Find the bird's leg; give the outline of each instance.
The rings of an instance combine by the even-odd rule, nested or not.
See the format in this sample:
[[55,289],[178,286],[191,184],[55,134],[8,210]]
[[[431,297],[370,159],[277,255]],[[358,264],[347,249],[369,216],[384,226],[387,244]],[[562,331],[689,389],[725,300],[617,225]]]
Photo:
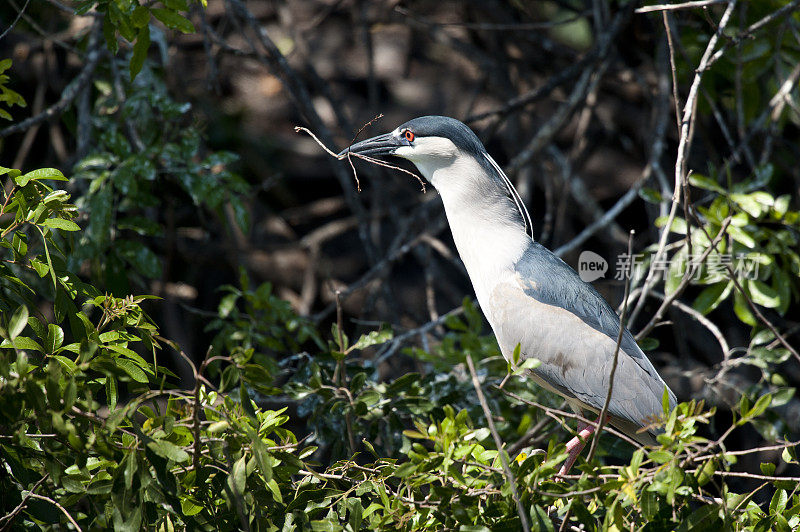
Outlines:
[[558,476],[562,476],[566,474],[574,464],[585,445],[588,439],[595,431],[597,425],[601,417],[598,417],[595,424],[589,424],[579,420],[577,425],[578,435],[572,439],[565,445],[568,452],[568,457],[559,471]]

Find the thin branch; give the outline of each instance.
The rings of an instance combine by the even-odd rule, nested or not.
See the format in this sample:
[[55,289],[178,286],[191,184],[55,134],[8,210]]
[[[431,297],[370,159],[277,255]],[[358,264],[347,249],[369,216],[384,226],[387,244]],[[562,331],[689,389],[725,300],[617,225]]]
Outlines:
[[[615,374],[617,369],[622,340],[625,330],[625,320],[628,304],[628,298],[630,287],[631,271],[625,277],[625,285],[623,299],[623,305],[619,320],[619,330],[617,338],[613,357],[613,361],[609,377],[609,382],[607,394],[599,416],[597,426],[594,432],[590,448],[586,459],[589,463],[595,455],[600,433],[604,425],[613,391]],[[628,247],[628,256],[631,256],[632,250],[634,231],[632,229],[629,234]],[[628,268],[632,269],[633,265],[631,263]]]
[[549,143],[587,94],[591,92],[601,79],[610,62],[609,53],[612,43],[632,13],[635,3],[630,3],[617,14],[606,32],[598,36],[598,41],[595,68],[585,68],[565,103],[561,105],[548,121],[539,128],[534,136],[521,151],[508,165],[509,172],[515,172],[534,158],[543,147]]
[[[8,514],[0,518],[0,523],[7,521],[9,522],[0,529],[0,530],[4,531],[8,529],[16,516],[24,509],[28,500],[43,483],[47,479],[49,478],[49,472],[41,478],[35,484],[26,494],[18,505]],[[9,436],[10,439],[13,436]]]
[[659,11],[672,11],[702,7],[723,3],[729,0],[697,0],[678,4],[666,4],[647,6],[636,9],[637,14]]
[[194,403],[192,411],[193,433],[194,438],[193,447],[193,455],[192,460],[195,471],[199,468],[199,464],[201,445],[201,429],[200,412],[201,406],[200,397],[202,374],[210,360],[212,349],[209,345],[209,347],[199,369],[192,363],[188,356],[184,357],[190,364],[195,376],[195,387],[193,393],[194,399]]
[[471,356],[467,353],[466,360],[471,376],[472,382],[476,392],[497,448],[510,490],[517,507],[517,511],[521,522],[522,528],[525,532],[530,532],[530,527],[528,521],[526,512],[517,493],[515,478],[509,467],[508,460],[504,449],[504,445],[495,427],[491,412],[489,408],[479,382]]
[[[694,275],[694,270],[687,264],[686,269],[680,283],[673,292],[663,298],[663,302],[649,321],[639,332],[635,338],[639,340],[646,336],[656,325],[671,304],[681,295],[691,282]],[[702,264],[712,251],[715,251],[718,244],[726,234],[726,230],[732,219],[730,214],[723,222],[718,233],[714,238],[711,243],[703,252],[696,261],[692,261],[699,265]]]
[[97,65],[101,58],[105,55],[105,51],[98,45],[91,50],[87,56],[86,62],[81,71],[65,88],[62,92],[60,99],[54,104],[39,114],[0,130],[0,139],[25,130],[35,125],[39,124],[59,115],[65,110],[79,94],[84,87],[92,80],[92,76]]
[[2,40],[16,25],[22,17],[30,2],[30,0],[26,0],[24,6],[19,10],[16,18],[12,22],[9,26],[0,36],[0,40]]
[[30,492],[30,497],[46,501],[54,505],[63,513],[78,532],[83,531],[76,521],[62,505],[56,501],[48,497],[37,494]]
[[[683,109],[680,132],[680,137],[675,166],[675,177],[672,203],[667,221],[662,230],[659,240],[658,248],[651,264],[657,264],[663,255],[680,200],[681,187],[685,180],[686,159],[691,145],[696,104],[699,91],[699,87],[705,73],[709,67],[711,58],[720,36],[729,22],[737,0],[730,0],[728,6],[721,19],[716,32],[710,38],[699,64]],[[631,315],[630,320],[634,322],[659,277],[656,268],[650,268],[642,291]]]

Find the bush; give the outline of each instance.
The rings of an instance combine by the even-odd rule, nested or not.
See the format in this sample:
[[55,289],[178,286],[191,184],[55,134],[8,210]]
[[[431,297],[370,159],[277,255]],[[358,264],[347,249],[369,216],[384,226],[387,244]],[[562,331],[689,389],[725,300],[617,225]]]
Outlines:
[[[91,22],[70,52],[82,58],[81,74],[64,91],[90,86],[74,115],[63,116],[76,145],[70,179],[56,168],[0,169],[4,187],[0,215],[0,501],[0,528],[55,529],[434,530],[520,530],[525,522],[534,530],[800,530],[800,501],[793,375],[786,369],[798,354],[789,343],[792,310],[800,299],[800,213],[785,185],[792,175],[779,163],[797,150],[783,145],[775,164],[752,160],[744,171],[728,161],[688,175],[678,191],[685,208],[679,215],[669,189],[641,188],[640,195],[664,215],[653,220],[664,236],[678,235],[668,246],[651,245],[643,255],[644,275],[667,257],[672,265],[664,274],[662,304],[639,334],[648,335],[674,304],[715,332],[724,356],[704,382],[711,394],[733,372],[749,368],[730,411],[690,400],[663,414],[657,446],[644,448],[604,431],[593,456],[580,459],[571,476],[557,477],[574,417],[558,397],[530,384],[526,372],[532,362],[508,364],[470,298],[442,317],[405,331],[388,325],[351,326],[337,298],[335,321],[298,315],[274,284],[254,282],[246,260],[233,256],[239,279],[219,286],[215,313],[192,310],[205,326],[192,339],[210,346],[199,360],[168,336],[162,301],[146,293],[163,277],[174,229],[174,205],[189,205],[180,214],[208,231],[250,232],[251,198],[261,190],[236,173],[237,156],[209,148],[188,104],[174,100],[148,50],[167,45],[164,29],[193,34],[189,2],[83,1],[75,8]],[[698,117],[734,114],[745,137],[765,135],[764,154],[790,139],[798,116],[783,117],[771,95],[786,81],[773,75],[797,58],[796,15],[774,1],[741,9],[738,32],[720,33],[722,54],[697,108]],[[676,80],[692,79],[710,36],[690,22],[678,28],[686,48],[675,72]],[[259,33],[272,66],[293,93],[297,107],[313,124],[316,111],[303,98],[302,81],[280,58],[281,49]],[[0,62],[0,117],[10,120],[27,102],[13,87],[9,59]],[[585,14],[560,1],[548,16],[551,21],[577,19],[570,46],[583,47],[594,40]],[[725,258],[746,255],[762,274],[740,281]],[[405,226],[386,258],[371,262],[364,284],[401,254]],[[730,339],[707,317],[730,309],[736,326]],[[733,96],[724,89],[745,71],[753,81]],[[231,0],[238,24],[255,20],[243,2]],[[190,366],[190,379],[180,381],[171,352]],[[230,53],[197,12],[206,39]],[[786,15],[785,31],[770,33],[765,24]],[[643,276],[633,280],[639,294],[662,284],[643,282]],[[384,372],[389,358],[410,371]],[[615,6],[614,21],[637,6]],[[2,138],[23,127],[28,120],[1,131]],[[493,423],[488,423],[479,397],[484,397]],[[738,437],[762,442],[740,448]],[[429,346],[426,333],[443,328]]]

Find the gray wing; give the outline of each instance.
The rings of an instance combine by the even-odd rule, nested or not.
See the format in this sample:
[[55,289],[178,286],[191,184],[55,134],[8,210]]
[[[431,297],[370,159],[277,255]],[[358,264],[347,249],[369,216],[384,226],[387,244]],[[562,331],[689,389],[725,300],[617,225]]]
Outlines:
[[[532,243],[515,266],[516,279],[499,283],[492,294],[490,304],[491,319],[503,351],[508,354],[520,343],[523,356],[538,358],[542,363],[533,373],[542,383],[569,399],[576,399],[585,406],[597,411],[601,409],[606,397],[619,328],[619,316],[592,286],[582,281],[573,269],[538,243]],[[667,387],[671,407],[676,404],[675,398],[626,328],[622,337],[609,412],[612,417],[640,426],[647,424],[649,419],[661,414],[663,392]]]

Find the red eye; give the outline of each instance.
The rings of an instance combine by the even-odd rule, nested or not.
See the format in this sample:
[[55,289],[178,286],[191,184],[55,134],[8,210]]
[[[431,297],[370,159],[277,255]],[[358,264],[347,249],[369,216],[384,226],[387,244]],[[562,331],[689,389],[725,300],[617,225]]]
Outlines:
[[410,130],[405,130],[404,135],[405,139],[410,142],[413,142],[415,138],[415,134]]

